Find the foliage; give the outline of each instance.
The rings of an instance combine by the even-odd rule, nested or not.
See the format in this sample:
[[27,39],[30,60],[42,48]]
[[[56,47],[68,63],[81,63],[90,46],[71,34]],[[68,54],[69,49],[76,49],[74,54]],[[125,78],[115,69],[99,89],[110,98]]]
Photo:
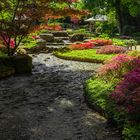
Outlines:
[[62,58],[66,59],[75,60],[87,61],[92,62],[98,62],[103,63],[104,61],[109,59],[113,57],[115,55],[113,54],[108,55],[106,54],[96,54],[96,50],[94,49],[89,49],[87,50],[74,50],[61,52],[59,51],[55,52],[55,55]]
[[39,37],[37,35],[33,35],[31,34],[29,35],[22,40],[22,44],[21,45],[23,44],[23,47],[26,48],[31,48],[37,46],[37,41],[36,41]]
[[131,124],[127,123],[126,125],[125,123],[124,129],[122,133],[125,139],[126,140],[139,140],[140,138],[140,132],[139,134],[140,130],[140,125],[138,124]]
[[136,32],[131,35],[138,37],[140,36],[140,32]]
[[136,46],[138,44],[137,41],[133,40],[135,39],[129,39],[131,40],[126,40],[125,42],[126,46]]
[[[39,20],[43,19],[41,18],[47,19],[54,16],[63,16],[68,15],[85,14],[86,12],[75,9],[74,5],[72,4],[77,2],[77,0],[73,1],[65,0],[61,0],[55,1],[57,0],[51,0],[45,1],[47,0],[37,0],[33,1],[29,0],[8,0],[4,1],[0,1],[0,37],[3,39],[6,46],[7,47],[8,55],[13,55],[23,39],[29,32],[33,31],[33,28],[40,23]],[[11,43],[10,43],[13,38],[14,42],[14,47],[11,47]],[[56,30],[60,30],[60,26],[58,27],[59,26],[55,27],[52,28],[55,28]],[[65,9],[65,13],[64,11]]]
[[[115,91],[111,94],[111,98],[115,101],[117,109],[120,111],[124,111],[129,114],[129,119],[133,121],[140,121],[139,119],[140,117],[140,107],[139,109],[140,103],[140,67],[139,67],[133,70],[125,75],[123,80],[119,83],[115,89]],[[137,62],[134,62],[139,66],[140,66],[140,60],[137,60]]]
[[126,52],[126,49],[122,47],[118,46],[110,45],[106,46],[101,47],[101,49],[97,50],[97,54],[117,54]]
[[120,46],[124,46],[125,48],[126,44],[125,41],[126,43],[126,40],[117,38],[113,38],[113,45]]
[[[134,24],[135,26],[139,25],[139,21],[140,20],[135,20],[136,23],[130,21],[131,19],[133,20],[134,18],[132,17],[137,17],[135,18],[139,19],[140,14],[140,10],[139,6],[140,6],[139,0],[134,1],[130,0],[81,0],[83,1],[85,6],[84,8],[87,8],[92,11],[95,15],[98,14],[105,14],[113,11],[115,13],[111,14],[113,15],[113,17],[112,19],[116,18],[117,23],[114,22],[112,24],[114,27],[116,23],[119,24],[118,25],[119,33],[123,34],[123,29],[126,25],[127,26],[127,31],[129,31],[129,34],[132,30],[127,25],[132,25]],[[107,16],[110,17],[110,16],[111,15]],[[112,26],[111,28],[113,29]]]
[[86,91],[88,91],[84,94],[86,94],[86,98],[88,98],[89,102],[93,105],[99,106],[99,107],[105,111],[106,111],[109,100],[109,96],[114,89],[115,85],[115,84],[110,82],[106,82],[100,79],[95,77],[96,78],[92,78],[86,81]]
[[102,66],[98,71],[99,76],[101,76],[101,77],[106,79],[107,80],[113,80],[115,78],[121,79],[123,76],[125,74],[133,69],[137,66],[137,64],[135,60],[137,60],[137,58],[130,56],[129,56],[126,54],[118,54],[118,55],[112,58],[111,60],[107,61],[106,61],[105,65]]
[[73,50],[79,50],[90,49],[94,48],[95,45],[94,44],[90,42],[86,42],[86,43],[77,44],[73,44],[67,47],[70,49]]
[[130,56],[136,57],[140,57],[140,51],[136,50],[132,50],[134,51],[129,51],[127,54]]
[[103,33],[99,35],[99,38],[109,39],[110,35],[109,37],[109,34],[105,33]]
[[96,38],[98,39],[93,39],[89,41],[91,42],[96,46],[101,46],[108,45],[112,45],[112,43],[113,43],[111,39],[104,39]]
[[0,53],[0,57],[5,57],[7,55],[5,54],[4,54],[1,50]]
[[80,34],[73,34],[70,39],[71,42],[82,41],[84,40],[85,35],[81,33],[82,34],[78,33]]

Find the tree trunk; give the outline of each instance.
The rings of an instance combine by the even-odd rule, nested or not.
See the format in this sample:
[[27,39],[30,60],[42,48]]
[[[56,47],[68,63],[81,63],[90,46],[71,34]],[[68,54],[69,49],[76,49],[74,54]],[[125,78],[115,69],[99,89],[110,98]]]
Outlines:
[[116,17],[118,20],[118,25],[119,33],[122,34],[123,32],[123,23],[124,25],[123,18],[123,13],[122,9],[121,2],[120,0],[116,0],[114,4],[115,6],[116,13]]

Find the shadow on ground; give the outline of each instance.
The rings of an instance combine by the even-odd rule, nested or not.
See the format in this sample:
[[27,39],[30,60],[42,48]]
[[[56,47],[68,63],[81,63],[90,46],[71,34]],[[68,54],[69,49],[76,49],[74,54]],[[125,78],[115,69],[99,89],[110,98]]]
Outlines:
[[[93,71],[88,69],[86,70],[82,68],[83,63],[78,62],[76,65],[72,63],[71,64],[67,63],[69,61],[62,60],[57,63],[58,60],[55,58],[54,60],[56,63],[50,65],[46,59],[39,61],[34,61],[33,75],[27,76],[17,77],[13,77],[0,81],[0,140],[119,140],[121,139],[116,129],[108,126],[105,119],[95,112],[88,108],[84,100],[83,93],[83,84],[85,80],[89,78]],[[55,56],[50,56],[49,60],[50,59]]]

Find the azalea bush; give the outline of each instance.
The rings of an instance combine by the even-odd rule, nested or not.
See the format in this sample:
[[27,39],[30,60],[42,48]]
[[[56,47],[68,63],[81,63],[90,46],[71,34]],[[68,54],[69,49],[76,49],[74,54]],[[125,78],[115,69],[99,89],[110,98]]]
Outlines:
[[89,41],[92,42],[94,45],[99,46],[110,45],[114,44],[113,43],[111,39],[94,39]]
[[95,47],[95,45],[91,42],[85,42],[87,43],[74,44],[71,45],[67,47],[70,49],[73,50],[78,50],[91,49]]
[[133,121],[140,121],[140,59],[137,63],[139,64],[139,67],[136,68],[130,72],[125,75],[123,80],[116,86],[115,91],[111,94],[111,98],[115,101],[116,106],[119,111],[125,111],[128,115],[129,119]]
[[98,70],[98,74],[99,76],[108,80],[113,80],[115,78],[121,79],[123,76],[123,75],[132,70],[139,65],[140,65],[137,57],[130,56],[126,54],[120,54],[116,56],[111,59],[112,60],[106,61],[106,63]]
[[110,45],[105,46],[101,47],[101,49],[97,50],[97,54],[117,54],[126,52],[126,49],[122,47],[118,46]]
[[[0,37],[0,41],[3,47],[5,47],[7,44],[9,38],[8,37],[6,34],[3,34],[3,38],[1,35]],[[15,44],[14,38],[13,40],[11,37],[10,42],[10,48],[14,48]]]

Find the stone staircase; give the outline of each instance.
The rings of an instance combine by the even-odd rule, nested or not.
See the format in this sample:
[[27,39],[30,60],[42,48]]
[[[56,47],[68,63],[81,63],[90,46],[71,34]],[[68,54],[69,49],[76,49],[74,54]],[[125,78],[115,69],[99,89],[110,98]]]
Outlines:
[[41,45],[44,45],[49,49],[55,50],[56,49],[64,48],[68,45],[72,44],[69,39],[69,36],[67,32],[65,31],[55,31],[48,33],[44,33],[40,34],[40,38],[39,42],[42,43],[40,42],[44,43]]

